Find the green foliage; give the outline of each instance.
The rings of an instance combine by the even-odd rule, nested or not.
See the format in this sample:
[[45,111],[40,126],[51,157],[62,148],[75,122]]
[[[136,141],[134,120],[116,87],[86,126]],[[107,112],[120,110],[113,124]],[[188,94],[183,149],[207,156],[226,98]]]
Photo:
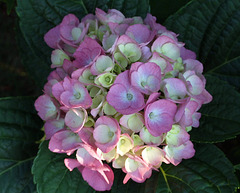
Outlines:
[[43,141],[40,146],[38,154],[34,161],[34,164],[32,170],[34,177],[34,182],[37,183],[37,193],[61,193],[66,192],[87,193],[91,193],[95,192],[82,178],[80,172],[75,168],[71,173],[64,164],[64,160],[67,156],[64,154],[59,154],[51,152],[48,148],[48,141]]
[[147,12],[149,12],[149,0],[130,0],[132,1],[126,0],[109,0],[108,4],[108,8],[111,9],[116,9],[120,11],[127,17],[140,16],[145,19]]
[[151,14],[156,17],[157,17],[157,21],[161,24],[170,16],[168,15],[174,14],[176,11],[189,2],[189,0],[150,0]]
[[218,76],[222,79],[226,80],[231,84],[240,89],[239,72],[240,42],[239,33],[240,35],[240,1],[236,0],[231,0],[227,1],[221,0],[208,1],[204,0],[194,0],[172,16],[167,19],[166,24],[169,30],[171,30],[179,34],[179,39],[184,42],[188,48],[196,52],[200,61],[204,63],[204,69],[206,73],[210,73]]
[[200,144],[195,146],[196,152],[195,157],[189,160],[184,160],[181,164],[176,167],[172,165],[163,165],[161,169],[162,174],[159,175],[158,186],[156,192],[161,193],[185,193],[203,192],[216,193],[220,192],[227,193],[234,192],[238,184],[236,177],[234,173],[234,169],[231,163],[225,156],[223,152],[219,150],[216,146],[209,144]]
[[32,162],[34,158],[37,151],[37,146],[36,141],[40,139],[42,135],[39,128],[41,127],[42,122],[38,116],[37,116],[33,106],[34,99],[29,97],[22,98],[18,97],[14,98],[1,98],[0,101],[0,168],[0,185],[1,189],[0,192],[6,192],[17,193],[22,192],[27,193],[31,193],[34,191],[35,187],[32,180],[31,170]]

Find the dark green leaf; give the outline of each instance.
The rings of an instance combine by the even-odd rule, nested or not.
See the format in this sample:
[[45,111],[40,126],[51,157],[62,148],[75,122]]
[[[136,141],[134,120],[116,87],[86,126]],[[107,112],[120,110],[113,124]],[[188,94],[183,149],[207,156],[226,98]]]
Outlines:
[[240,88],[240,56],[228,61],[224,62],[221,67],[219,66],[215,66],[217,67],[207,72],[209,74],[214,75],[212,76],[217,76],[219,79],[227,81],[229,84],[237,88],[239,92]]
[[188,0],[180,0],[182,1],[176,0],[150,0],[151,14],[156,17],[157,17],[157,21],[161,23],[165,21],[170,15],[174,13],[188,2],[190,1]]
[[116,9],[121,11],[126,17],[140,16],[144,18],[145,18],[147,13],[148,13],[150,8],[149,7],[149,0],[130,0],[132,1],[126,0],[110,0],[108,4],[108,8],[111,9]]
[[18,45],[20,52],[22,63],[25,68],[29,73],[31,78],[34,80],[35,84],[39,86],[39,90],[38,88],[39,93],[42,93],[42,89],[47,80],[46,78],[49,74],[51,70],[49,65],[45,62],[43,62],[43,60],[34,53],[33,52],[28,45],[23,37],[23,36],[17,25],[17,33],[16,37],[18,44]]
[[22,192],[27,193],[32,193],[35,188],[32,178],[31,171],[32,162],[37,151],[37,146],[36,141],[40,139],[43,133],[40,130],[42,122],[36,114],[35,110],[33,105],[34,99],[29,97],[23,98],[18,97],[16,98],[4,98],[0,99],[0,166],[0,192],[5,193],[7,192],[16,193]]
[[235,169],[240,171],[240,164],[238,164],[234,166]]
[[111,190],[111,193],[119,193],[123,192],[125,193],[129,192],[129,193],[133,192],[142,193],[144,192],[144,184],[141,184],[137,183],[130,179],[126,184],[123,184],[123,180],[126,174],[120,169],[114,169],[114,183]]
[[200,121],[200,128],[194,128],[190,133],[192,140],[199,142],[218,142],[223,141],[230,138],[234,138],[236,135],[240,134],[240,110],[239,112],[240,106],[240,94],[231,86],[225,82],[215,77],[206,74],[207,84],[206,89],[211,93],[213,97],[213,101],[207,105],[203,105],[200,111],[202,114]]
[[196,150],[196,154],[193,158],[189,160],[185,160],[180,164],[176,167],[172,165],[168,165],[164,164],[161,169],[162,174],[159,174],[158,182],[158,186],[157,193],[195,193],[203,192],[210,193],[229,193],[234,192],[238,184],[234,171],[233,165],[231,163],[225,156],[223,152],[221,151],[215,146],[211,144],[200,144],[195,146]]
[[[179,39],[185,42],[187,47],[196,52],[199,57],[200,61],[204,63],[205,68],[205,72],[209,72],[214,73],[223,78],[233,85],[240,88],[239,75],[240,40],[240,0],[216,0],[212,1],[202,0],[194,0],[171,17],[168,18],[166,22],[167,27],[175,32],[180,34]],[[236,67],[236,71],[232,70]]]
[[81,173],[75,168],[71,173],[64,164],[64,160],[67,156],[64,154],[60,154],[52,153],[48,148],[48,142],[44,140],[40,146],[38,154],[34,161],[34,164],[32,170],[34,177],[34,181],[37,185],[37,189],[38,193],[63,193],[67,192],[82,193],[91,193],[95,192],[82,178]]

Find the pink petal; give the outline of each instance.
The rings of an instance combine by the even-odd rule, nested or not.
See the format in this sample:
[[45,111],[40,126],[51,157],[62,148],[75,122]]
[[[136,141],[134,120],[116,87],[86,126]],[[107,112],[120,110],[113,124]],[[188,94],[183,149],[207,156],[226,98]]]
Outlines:
[[44,129],[46,136],[46,138],[47,140],[51,138],[54,134],[63,129],[64,129],[64,119],[62,118],[58,119],[57,121],[57,119],[47,120],[44,125]]
[[148,29],[146,25],[140,24],[135,24],[130,26],[129,26],[127,30],[126,31],[126,35],[127,35],[133,39],[140,44],[142,43],[146,43],[150,42],[153,38],[154,37],[153,32]]
[[82,166],[81,165],[76,159],[65,158],[64,161],[65,166],[71,171],[75,168],[78,167]]
[[60,131],[54,134],[50,140],[49,144],[49,148],[52,152],[61,153],[66,153],[70,154],[74,152],[79,146],[81,144],[81,140],[78,135],[69,130],[64,130],[66,131]]
[[87,144],[93,147],[97,147],[95,145],[95,141],[93,137],[93,128],[91,128],[83,127],[78,133],[79,136],[82,141]]
[[54,49],[57,49],[58,47],[58,45],[61,39],[60,38],[60,25],[57,25],[57,26],[51,29],[46,33],[44,37],[44,41],[46,42],[48,46]]
[[106,164],[105,163],[103,168],[90,169],[92,168],[85,167],[82,172],[83,179],[93,188],[97,191],[106,191],[111,189],[113,182],[114,178],[114,174],[111,168]]
[[176,104],[168,100],[164,99],[160,99],[160,100],[154,102],[148,105],[146,108],[144,116],[145,118],[145,124],[148,130],[152,135],[156,137],[161,135],[162,134],[171,130],[173,122],[173,119],[175,115],[177,107]]
[[183,159],[189,159],[193,157],[195,153],[195,151],[193,145],[191,141],[187,141],[187,142],[179,146],[166,146],[164,149],[165,153],[166,151],[166,156],[167,160],[169,160],[173,165],[177,166],[182,160]]
[[183,60],[190,59],[196,59],[196,55],[193,51],[189,50],[184,47],[181,47],[180,51],[181,57]]
[[38,114],[41,118],[42,119],[46,121],[47,120],[56,118],[57,115],[59,111],[58,106],[58,105],[50,96],[46,95],[42,95],[40,96],[39,96],[37,100],[36,100],[34,105],[35,107],[38,112]]

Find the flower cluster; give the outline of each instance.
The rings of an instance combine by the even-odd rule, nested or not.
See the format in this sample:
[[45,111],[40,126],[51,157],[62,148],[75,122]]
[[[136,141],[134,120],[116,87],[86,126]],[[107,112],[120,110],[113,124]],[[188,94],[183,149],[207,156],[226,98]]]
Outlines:
[[127,18],[119,11],[113,9],[106,12],[96,8],[96,15],[88,14],[80,22],[78,18],[71,14],[65,16],[60,24],[49,31],[44,37],[45,41],[53,50],[51,57],[53,71],[52,71],[44,88],[44,94],[36,100],[35,107],[39,115],[45,122],[44,126],[46,139],[50,139],[49,148],[52,152],[76,155],[76,159],[66,158],[64,162],[67,168],[71,171],[76,168],[80,171],[83,177],[94,189],[99,191],[110,190],[114,179],[114,174],[111,168],[121,169],[126,174],[123,183],[127,182],[130,178],[135,181],[141,183],[151,176],[152,170],[158,170],[162,162],[177,165],[184,159],[188,159],[194,156],[195,151],[188,132],[194,127],[198,127],[201,115],[198,111],[202,104],[209,103],[212,99],[211,95],[205,90],[206,81],[202,74],[203,66],[196,58],[196,54],[185,48],[184,43],[178,42],[177,35],[156,22],[156,18],[149,14],[144,20],[139,17]]

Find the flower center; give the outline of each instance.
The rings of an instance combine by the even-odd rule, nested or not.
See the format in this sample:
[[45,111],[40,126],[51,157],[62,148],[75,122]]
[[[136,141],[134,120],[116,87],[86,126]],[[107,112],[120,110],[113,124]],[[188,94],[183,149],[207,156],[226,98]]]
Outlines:
[[89,78],[89,80],[94,80],[94,75],[90,75]]
[[127,98],[129,101],[133,99],[133,95],[129,93],[127,93]]
[[149,118],[152,119],[155,117],[154,113],[152,112],[149,114]]
[[144,81],[142,81],[141,84],[142,87],[145,87],[146,86],[146,82]]
[[76,99],[80,99],[81,98],[81,94],[82,93],[78,92],[74,94],[74,96]]
[[108,84],[111,80],[109,76],[107,76],[106,78],[105,76],[105,80]]
[[110,131],[108,133],[108,137],[111,138],[114,136],[114,133]]
[[121,139],[120,143],[123,144],[127,141],[125,139]]

